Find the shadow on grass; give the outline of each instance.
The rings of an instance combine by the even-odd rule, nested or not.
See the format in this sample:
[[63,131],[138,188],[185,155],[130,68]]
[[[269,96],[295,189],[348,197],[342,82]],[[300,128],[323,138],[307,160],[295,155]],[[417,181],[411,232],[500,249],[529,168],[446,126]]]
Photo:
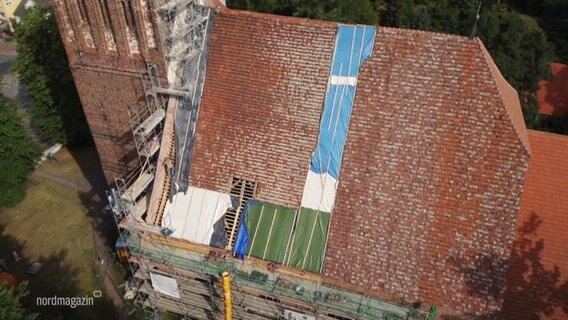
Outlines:
[[[6,234],[4,225],[0,225],[0,258],[4,259],[9,272],[17,278],[20,282],[27,281],[30,294],[22,301],[25,308],[40,315],[38,319],[109,319],[115,315],[111,304],[103,297],[93,298],[92,305],[75,307],[65,306],[42,306],[38,298],[63,297],[85,297],[85,293],[80,291],[77,285],[79,270],[65,263],[68,254],[64,249],[55,254],[32,261],[24,256],[25,245],[10,235]],[[39,262],[43,265],[40,272],[34,276],[26,272],[33,262]],[[21,256],[21,260],[17,261],[12,254],[15,250]],[[87,293],[91,297],[94,293]]]
[[123,284],[128,278],[127,271],[124,266],[118,263],[115,252],[115,242],[118,237],[118,232],[112,212],[108,210],[104,210],[108,203],[105,191],[109,189],[102,168],[96,149],[94,147],[69,149],[69,152],[79,166],[84,177],[89,182],[90,188],[87,190],[82,190],[78,191],[79,198],[83,207],[87,209],[87,215],[90,221],[93,231],[94,268],[97,279],[108,295],[112,297],[115,307],[122,316],[128,312],[127,307],[122,299],[123,291],[119,286]]
[[558,266],[547,268],[543,263],[544,259],[542,254],[545,244],[543,239],[536,240],[532,237],[543,221],[533,212],[529,218],[517,229],[517,236],[514,242],[510,258],[506,261],[489,255],[485,255],[471,263],[467,261],[455,261],[465,280],[469,296],[482,298],[493,297],[498,299],[503,298],[503,306],[501,311],[477,315],[470,315],[455,317],[441,317],[445,320],[462,319],[473,319],[477,320],[492,319],[515,320],[519,319],[528,320],[538,320],[543,316],[550,317],[558,310],[568,314],[568,281],[561,282],[562,275]]
[[69,149],[70,154],[78,165],[85,178],[90,186],[89,190],[84,190],[78,191],[79,197],[82,204],[87,210],[87,215],[91,222],[92,227],[99,237],[103,239],[105,245],[114,248],[114,243],[118,235],[112,213],[104,211],[104,207],[108,204],[106,197],[105,191],[109,189],[103,171],[95,146],[76,148]]

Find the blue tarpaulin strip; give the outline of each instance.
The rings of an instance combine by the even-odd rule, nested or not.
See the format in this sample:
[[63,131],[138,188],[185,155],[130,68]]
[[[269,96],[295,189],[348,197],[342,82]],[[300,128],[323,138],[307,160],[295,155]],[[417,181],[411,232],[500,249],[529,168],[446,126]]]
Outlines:
[[[318,141],[311,160],[310,171],[320,174],[328,173],[338,180],[340,163],[344,145],[355,94],[355,84],[346,80],[336,85],[331,80],[326,94],[320,126]],[[375,28],[368,26],[359,26],[339,25],[330,76],[343,77],[357,77],[361,63],[371,56],[375,35]]]
[[334,53],[333,62],[331,70],[331,75],[348,76],[357,76],[362,62],[371,56],[375,35],[375,27],[357,25],[359,26],[344,25],[340,25],[338,29],[336,45]]
[[239,227],[234,245],[232,250],[235,257],[242,260],[244,257],[247,249],[248,243],[248,231],[246,227],[245,217],[248,210],[251,206],[255,205],[258,201],[252,199],[247,201],[240,215],[239,222]]

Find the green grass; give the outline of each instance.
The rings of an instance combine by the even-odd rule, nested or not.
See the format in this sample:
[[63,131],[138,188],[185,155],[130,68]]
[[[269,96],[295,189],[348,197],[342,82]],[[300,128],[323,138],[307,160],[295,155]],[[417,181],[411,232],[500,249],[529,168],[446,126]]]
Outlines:
[[[56,161],[46,160],[36,169],[37,171],[46,172],[56,176],[63,177],[83,187],[90,187],[89,182],[85,176],[81,167],[86,168],[92,168],[98,166],[98,158],[95,153],[94,149],[90,148],[75,150],[71,153],[66,148],[62,148],[56,155]],[[82,166],[78,166],[80,162]]]
[[[86,207],[77,191],[33,176],[29,181],[25,199],[15,207],[0,212],[0,257],[7,262],[10,272],[20,280],[29,282],[30,294],[26,300],[26,306],[41,314],[41,319],[50,319],[59,317],[65,319],[115,319],[115,312],[112,306],[104,297],[96,299],[93,307],[78,307],[74,309],[66,307],[36,307],[36,297],[65,296],[78,296],[91,295],[94,290],[104,291],[95,276],[94,269],[92,230]],[[52,174],[79,181],[84,180],[81,170],[69,153],[66,151],[58,155],[59,164],[45,163],[38,169]],[[36,277],[27,275],[26,271],[32,263],[37,261],[44,264],[41,272]],[[17,263],[12,256],[12,250],[16,250],[23,259]]]

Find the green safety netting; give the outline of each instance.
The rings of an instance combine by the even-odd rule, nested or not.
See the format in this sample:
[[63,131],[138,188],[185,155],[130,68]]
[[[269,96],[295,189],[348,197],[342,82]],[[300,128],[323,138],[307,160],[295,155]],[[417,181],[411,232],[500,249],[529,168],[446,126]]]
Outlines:
[[330,219],[330,213],[305,208],[301,208],[298,213],[295,231],[292,237],[287,265],[312,272],[319,273],[322,265],[324,256]]
[[146,241],[142,241],[135,235],[131,235],[126,242],[133,255],[147,258],[160,263],[167,263],[198,274],[218,276],[225,271],[230,272],[233,283],[236,288],[242,287],[251,288],[273,294],[278,298],[297,299],[311,304],[317,310],[325,310],[330,312],[347,313],[362,319],[385,320],[401,319],[410,320],[434,320],[436,311],[434,306],[429,312],[424,312],[400,305],[392,301],[383,301],[323,284],[300,279],[286,277],[277,273],[273,274],[262,269],[252,268],[245,263],[235,260],[213,257],[196,253],[185,254],[162,244]]

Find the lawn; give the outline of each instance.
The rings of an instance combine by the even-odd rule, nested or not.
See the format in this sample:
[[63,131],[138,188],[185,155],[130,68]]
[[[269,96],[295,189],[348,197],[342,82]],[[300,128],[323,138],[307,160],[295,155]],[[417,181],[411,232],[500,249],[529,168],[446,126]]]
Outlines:
[[[60,177],[62,177],[84,188],[90,188],[92,184],[93,180],[102,180],[102,172],[100,172],[98,157],[94,148],[87,148],[75,150],[72,153],[64,147],[55,155],[56,161],[46,160],[37,168],[37,171],[44,172]],[[100,188],[104,181],[97,181],[98,185],[94,186]]]
[[[91,221],[89,215],[90,205],[86,203],[85,195],[72,188],[51,182],[39,177],[30,177],[25,199],[15,207],[0,212],[0,257],[5,260],[10,272],[21,281],[28,281],[30,292],[26,302],[27,307],[41,314],[41,319],[48,319],[58,317],[65,319],[115,319],[115,312],[111,304],[103,297],[94,299],[94,306],[72,308],[66,307],[40,307],[36,305],[36,297],[92,296],[94,290],[104,290],[96,279],[93,267],[93,243]],[[88,167],[75,163],[75,155],[71,156],[67,149],[57,155],[58,163],[44,163],[37,169],[72,181],[79,185],[89,187],[89,183],[83,174],[83,170]],[[32,263],[37,261],[43,263],[43,268],[37,276],[26,275],[26,271]],[[23,258],[17,262],[12,255],[12,250],[17,252]],[[88,154],[94,152],[86,150],[83,155],[89,160]]]

